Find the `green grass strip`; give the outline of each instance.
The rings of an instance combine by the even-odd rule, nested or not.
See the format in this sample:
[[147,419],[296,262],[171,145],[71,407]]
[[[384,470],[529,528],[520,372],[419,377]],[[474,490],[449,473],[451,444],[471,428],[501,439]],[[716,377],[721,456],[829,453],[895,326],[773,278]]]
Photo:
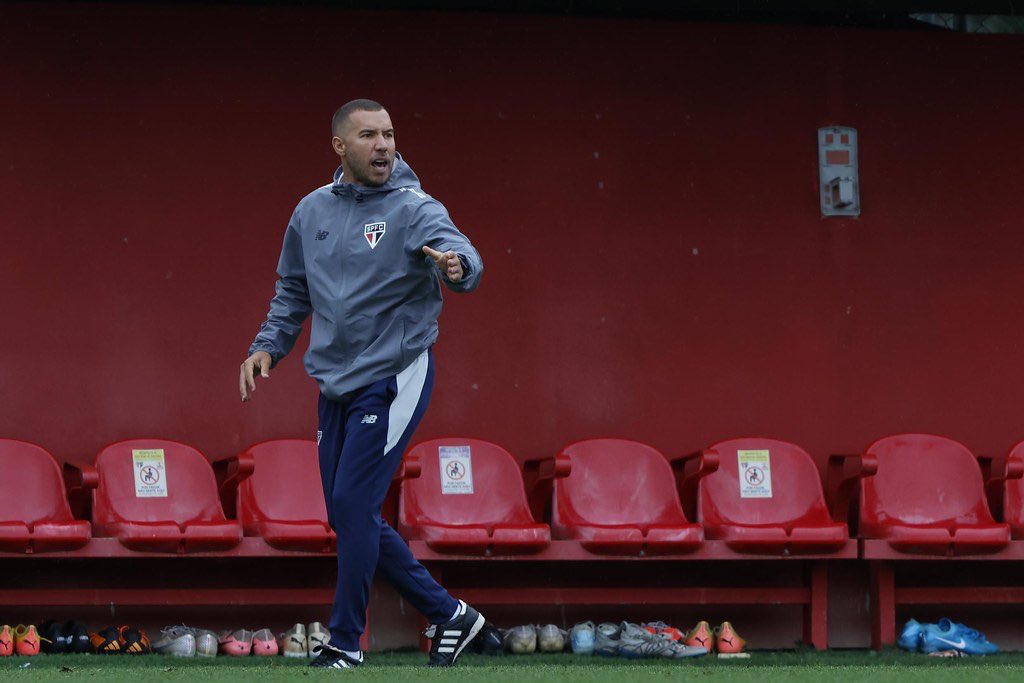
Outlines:
[[879,653],[858,650],[820,653],[811,651],[755,652],[749,660],[719,660],[710,657],[693,660],[674,661],[652,660],[636,661],[611,658],[574,656],[569,654],[490,657],[465,654],[452,669],[428,669],[424,653],[370,653],[364,666],[352,671],[310,670],[307,660],[220,657],[213,660],[164,656],[43,655],[31,658],[11,657],[0,660],[0,677],[6,681],[49,681],[91,679],[107,681],[194,680],[233,681],[306,680],[344,676],[366,681],[397,683],[431,680],[528,683],[534,681],[620,683],[624,680],[685,680],[765,683],[765,679],[799,682],[844,681],[921,681],[927,683],[1024,679],[1024,653],[1011,653],[987,657],[950,659],[929,657],[888,650]]

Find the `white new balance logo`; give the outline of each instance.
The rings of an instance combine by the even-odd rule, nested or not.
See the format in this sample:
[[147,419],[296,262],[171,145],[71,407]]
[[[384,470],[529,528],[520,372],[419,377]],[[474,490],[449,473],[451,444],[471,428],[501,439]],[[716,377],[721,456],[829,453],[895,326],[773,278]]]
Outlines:
[[378,418],[378,415],[369,414],[365,414],[361,420],[361,424],[375,424]]

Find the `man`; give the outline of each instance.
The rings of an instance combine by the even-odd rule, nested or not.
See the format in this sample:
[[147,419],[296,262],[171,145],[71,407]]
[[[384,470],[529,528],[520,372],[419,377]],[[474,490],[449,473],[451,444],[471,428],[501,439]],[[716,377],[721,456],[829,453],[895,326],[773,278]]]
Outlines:
[[428,663],[437,666],[451,665],[485,622],[477,610],[451,597],[414,558],[402,538],[380,517],[383,499],[412,434],[426,410],[433,383],[434,365],[431,348],[438,334],[437,319],[442,307],[440,280],[453,292],[469,292],[477,287],[483,268],[478,252],[453,224],[443,206],[421,190],[419,179],[396,151],[393,125],[387,112],[378,102],[362,99],[347,103],[334,114],[332,146],[342,161],[331,183],[301,199],[287,227],[278,268],[279,277],[269,313],[240,370],[241,400],[251,400],[257,371],[263,378],[291,350],[309,313],[314,319],[304,367],[320,386],[318,438],[320,470],[329,520],[337,535],[338,577],[330,624],[331,639],[310,666],[351,669],[363,662],[358,642],[364,629],[369,587],[377,570],[437,628]]

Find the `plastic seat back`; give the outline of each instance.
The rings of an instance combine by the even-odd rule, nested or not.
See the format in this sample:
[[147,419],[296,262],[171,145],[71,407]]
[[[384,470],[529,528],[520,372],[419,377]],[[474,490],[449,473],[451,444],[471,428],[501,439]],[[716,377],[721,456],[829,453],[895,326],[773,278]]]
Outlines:
[[876,475],[863,479],[861,490],[861,530],[864,535],[885,536],[887,526],[932,526],[950,528],[959,525],[982,525],[995,523],[985,498],[980,467],[976,459],[964,445],[949,438],[925,434],[903,434],[881,438],[866,449],[877,457],[878,467]]
[[[824,497],[819,473],[811,455],[793,443],[767,438],[740,438],[720,442],[710,447],[719,453],[719,469],[701,480],[698,493],[698,520],[708,526],[726,526],[730,525],[791,527],[795,525],[812,526],[832,523]],[[757,467],[766,459],[767,465],[755,473],[750,468]],[[741,470],[741,459],[746,466]]]
[[[418,525],[473,526],[492,528],[496,525],[536,525],[528,508],[520,466],[512,455],[502,447],[487,441],[465,438],[446,438],[427,441],[416,445],[406,457],[420,459],[420,474],[418,478],[406,479],[402,482],[399,510],[399,527],[403,534]],[[462,460],[448,460],[449,448],[468,448],[470,468],[463,467]],[[450,468],[447,474],[442,474],[441,467]],[[445,462],[441,462],[441,453],[446,455]]]
[[17,440],[0,439],[0,522],[10,521],[23,523],[30,527],[37,522],[65,522],[73,519],[65,493],[62,475],[58,465],[51,454],[37,445]]
[[[209,462],[199,451],[185,444],[168,440],[152,439],[139,439],[119,442],[104,448],[97,457],[95,464],[99,474],[99,484],[93,495],[93,520],[98,525],[120,522],[173,522],[180,526],[192,522],[224,522],[225,518],[219,499],[214,473]],[[163,450],[164,453],[167,497],[141,497],[137,495],[134,474],[133,450]]]
[[554,500],[552,508],[552,526],[562,535],[573,526],[630,526],[645,530],[651,526],[678,526],[690,524],[683,514],[671,466],[660,452],[649,445],[629,440],[605,438],[577,442],[565,447],[560,454],[571,459],[571,472],[568,477],[556,479],[554,483]]
[[315,522],[327,525],[327,514],[319,471],[318,445],[313,441],[303,440],[275,440],[253,445],[246,452],[252,456],[255,466],[252,474],[239,485],[237,510],[239,521],[245,524],[263,521],[300,522]]

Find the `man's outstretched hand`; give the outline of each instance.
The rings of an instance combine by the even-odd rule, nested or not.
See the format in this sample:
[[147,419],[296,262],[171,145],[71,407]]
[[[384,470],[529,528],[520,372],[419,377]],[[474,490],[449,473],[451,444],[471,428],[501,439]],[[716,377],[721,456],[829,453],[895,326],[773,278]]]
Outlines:
[[269,371],[272,363],[272,359],[269,353],[265,351],[256,351],[241,364],[239,386],[242,402],[249,401],[255,389],[255,373],[257,369],[263,378],[270,378]]
[[436,266],[447,278],[451,282],[459,282],[462,278],[464,274],[461,261],[454,251],[441,252],[433,249],[428,246],[423,246],[422,251],[434,260]]

